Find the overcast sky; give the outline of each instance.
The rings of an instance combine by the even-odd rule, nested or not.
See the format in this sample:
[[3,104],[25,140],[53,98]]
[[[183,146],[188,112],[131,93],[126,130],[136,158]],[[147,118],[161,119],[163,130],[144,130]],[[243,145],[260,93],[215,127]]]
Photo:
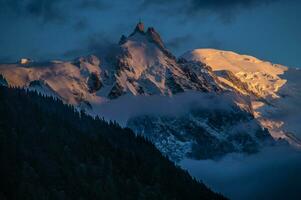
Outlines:
[[153,26],[161,35],[167,47],[177,56],[189,50],[196,48],[215,48],[235,51],[239,53],[252,55],[256,57],[289,66],[301,67],[300,56],[301,58],[301,1],[297,0],[188,0],[135,0],[23,0],[0,0],[0,62],[7,62],[15,61],[22,57],[29,57],[37,60],[52,59],[68,59],[82,55],[92,53],[98,48],[109,48],[110,44],[117,43],[122,34],[128,35],[140,18],[148,26]]

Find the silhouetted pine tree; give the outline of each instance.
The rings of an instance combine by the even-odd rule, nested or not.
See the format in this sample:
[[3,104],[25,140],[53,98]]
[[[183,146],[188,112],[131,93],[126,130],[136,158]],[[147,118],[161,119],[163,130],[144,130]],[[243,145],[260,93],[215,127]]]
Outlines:
[[71,105],[65,105],[59,100],[49,97],[44,97],[35,92],[30,92],[23,89],[16,89],[0,86],[0,199],[20,199],[24,200],[31,199],[165,199],[223,199],[225,198],[211,191],[203,184],[196,181],[186,172],[177,167],[167,159],[150,143],[143,138],[135,136],[130,129],[122,128],[115,122],[108,123],[98,117],[94,118],[83,113],[78,113]]

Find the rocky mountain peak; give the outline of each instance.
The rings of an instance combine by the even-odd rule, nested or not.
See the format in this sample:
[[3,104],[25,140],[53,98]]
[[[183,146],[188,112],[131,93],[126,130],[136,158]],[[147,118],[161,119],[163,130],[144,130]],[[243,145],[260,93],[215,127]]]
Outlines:
[[153,27],[149,27],[147,30],[147,34],[150,39],[158,45],[159,45],[160,48],[164,48],[164,44],[158,32],[157,33]]
[[130,36],[132,36],[136,33],[140,33],[145,34],[144,29],[144,25],[141,21],[139,22],[138,23],[135,28],[133,32]]
[[149,27],[145,33],[144,28],[144,24],[141,22],[139,22],[136,26],[134,30],[130,36],[128,37],[122,36],[119,42],[120,45],[124,44],[127,40],[130,37],[134,36],[136,33],[140,33],[140,34],[144,35],[146,40],[155,44],[166,54],[169,56],[171,56],[171,54],[165,49],[164,44],[161,38],[159,33],[152,27]]
[[136,26],[135,30],[140,32],[144,32],[144,24],[140,21]]
[[124,35],[122,35],[119,41],[119,45],[121,45],[125,43],[127,39],[128,38]]

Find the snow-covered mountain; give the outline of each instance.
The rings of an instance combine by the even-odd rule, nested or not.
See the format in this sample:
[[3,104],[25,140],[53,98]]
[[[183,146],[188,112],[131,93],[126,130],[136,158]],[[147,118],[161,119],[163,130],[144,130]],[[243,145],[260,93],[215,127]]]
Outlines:
[[[301,73],[298,69],[290,68],[280,65],[260,60],[254,57],[245,55],[240,55],[233,52],[210,49],[197,49],[186,53],[181,57],[190,61],[199,61],[210,67],[217,76],[220,81],[242,94],[250,97],[252,107],[254,111],[254,115],[263,127],[267,128],[275,139],[284,138],[293,145],[301,147],[301,141],[298,135],[294,135],[291,131],[285,124],[289,123],[283,113],[287,112],[287,107],[295,109],[290,115],[294,116],[294,113],[299,113],[298,107],[298,102],[301,102],[300,93],[300,83]],[[298,133],[295,128],[294,132]]]
[[[103,55],[92,55],[81,57],[71,61],[60,61],[36,62],[29,59],[18,63],[0,65],[0,72],[6,80],[8,85],[22,87],[59,98],[65,102],[86,110],[89,114],[103,116],[108,119],[119,120],[120,116],[125,116],[119,122],[125,126],[129,126],[138,134],[142,134],[148,138],[165,154],[175,161],[187,157],[199,159],[217,157],[232,152],[240,152],[253,153],[259,150],[261,146],[272,144],[280,137],[285,139],[294,144],[300,143],[294,133],[287,133],[279,126],[275,128],[280,122],[274,119],[270,119],[266,114],[273,108],[272,104],[274,100],[284,98],[279,92],[288,82],[280,76],[286,73],[287,68],[282,66],[264,62],[250,56],[239,55],[231,52],[204,49],[191,51],[186,53],[178,59],[170,52],[166,48],[160,36],[154,28],[148,28],[145,32],[143,23],[138,23],[133,32],[128,37],[122,36],[119,42],[118,49],[109,59]],[[273,141],[270,132],[275,139]]]
[[[249,95],[251,93],[257,97],[261,97],[266,99],[279,97],[277,93],[280,88],[286,83],[286,80],[280,78],[279,76],[289,69],[283,66],[260,60],[254,57],[245,55],[240,55],[233,52],[228,51],[224,51],[212,49],[197,49],[186,53],[181,57],[188,60],[193,61],[198,61],[203,63],[208,66],[210,66],[219,79],[221,81],[230,87],[232,87],[244,94]],[[236,82],[235,78],[239,81],[245,84],[241,89],[241,83]]]
[[[220,89],[216,82],[217,80],[210,70],[204,69],[202,65],[198,62],[191,62],[179,63],[175,57],[166,49],[159,35],[154,28],[148,28],[145,33],[143,23],[139,23],[132,34],[128,37],[123,36],[120,41],[120,52],[117,58],[115,66],[115,71],[113,71],[114,81],[113,87],[107,96],[112,99],[117,98],[122,95],[129,93],[133,95],[170,95],[188,90],[207,91],[219,91]],[[198,71],[193,71],[194,67]]]

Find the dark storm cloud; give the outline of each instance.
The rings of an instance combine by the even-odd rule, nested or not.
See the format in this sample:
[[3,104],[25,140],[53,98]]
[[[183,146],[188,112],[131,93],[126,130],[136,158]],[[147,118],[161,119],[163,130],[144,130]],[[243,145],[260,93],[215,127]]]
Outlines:
[[99,0],[81,0],[78,4],[78,8],[91,9],[101,10],[106,9],[110,7],[109,4],[104,2],[105,1]]
[[[158,11],[157,8],[162,9],[168,12],[160,12],[161,16],[165,13],[172,14],[183,14],[187,16],[195,15],[204,12],[213,12],[224,17],[223,21],[236,13],[241,8],[251,8],[260,5],[274,2],[282,0],[189,0],[185,1],[179,0],[142,0],[133,2],[129,0],[121,1],[116,0],[118,3],[114,5],[116,7],[123,5],[128,5],[127,10],[131,10],[137,12],[144,12],[144,9],[150,9],[150,12],[154,12]],[[45,22],[53,21],[62,22],[71,16],[75,16],[79,11],[86,10],[95,10],[114,9],[110,1],[98,0],[76,0],[72,1],[64,0],[0,0],[0,11],[3,13],[10,13],[24,17],[35,17]]]
[[208,0],[191,0],[190,7],[189,5],[190,10],[208,9],[209,10],[217,10],[231,9],[239,7],[245,8],[249,8],[263,4],[265,4],[278,1],[279,0]]
[[206,32],[202,34],[202,39],[199,39],[199,38],[192,34],[188,34],[171,38],[165,43],[165,45],[168,49],[172,50],[175,55],[180,56],[184,52],[192,49],[191,48],[191,47],[200,48],[211,48],[222,49],[223,47],[223,43],[217,38],[213,32]]
[[71,16],[77,16],[78,12],[82,10],[92,9],[101,10],[109,7],[107,4],[100,0],[76,0],[72,1],[66,0],[0,0],[0,13],[13,15],[21,17],[36,19],[40,20],[44,22],[64,22]]
[[144,0],[143,7],[150,8],[160,8],[164,10],[164,13],[175,14],[181,14],[188,17],[204,14],[213,13],[217,14],[222,21],[226,22],[230,22],[241,9],[250,9],[262,5],[264,5],[282,0],[188,0],[184,1],[180,0],[164,0],[166,1],[158,0],[151,0],[153,1]]
[[46,0],[3,0],[1,1],[0,2],[0,11],[3,13],[7,13],[23,17],[30,17],[37,18],[45,22],[52,21],[60,21],[64,20],[65,16],[64,15],[63,6],[62,8],[64,1],[62,0],[50,0],[52,1]]
[[177,49],[181,47],[189,42],[191,42],[192,39],[193,41],[193,36],[192,36],[188,34],[189,35],[186,35],[175,37],[166,42],[166,46],[169,48],[173,49]]
[[[0,37],[1,42],[0,53],[3,58],[11,57],[15,60],[23,56],[39,58],[41,53],[51,59],[54,54],[58,59],[69,49],[82,48],[88,46],[95,49],[95,45],[88,45],[86,38],[93,33],[98,32],[99,38],[106,38],[114,43],[118,42],[120,35],[130,33],[136,22],[141,18],[146,26],[154,26],[165,40],[167,46],[174,54],[179,55],[190,49],[205,47],[220,48],[250,54],[284,64],[299,65],[299,37],[300,29],[297,22],[299,18],[298,0],[287,1],[281,0],[178,0],[116,0],[112,1],[108,0],[0,0],[0,24],[4,31],[0,31]],[[31,53],[36,49],[40,53],[36,55]],[[225,22],[232,22],[235,16],[235,22],[230,24]],[[104,43],[100,39],[97,45]],[[287,49],[283,54],[282,47]]]
[[60,3],[61,5],[61,0],[50,0],[52,1],[46,0],[32,0],[25,6],[25,10],[31,15],[35,17],[39,17],[46,21],[51,20],[49,21],[56,20],[60,20],[64,18],[64,17],[61,10]]
[[82,18],[80,19],[75,22],[73,26],[74,30],[79,31],[87,30],[89,27],[88,20],[86,18]]
[[118,44],[119,43],[115,41],[109,36],[103,32],[99,32],[91,34],[82,40],[79,45],[80,47],[66,51],[63,55],[66,58],[72,58],[84,55],[87,55],[92,54],[97,55],[103,59],[104,59],[108,60],[117,55],[117,54],[120,49]]
[[177,0],[164,0],[166,1],[158,0],[153,0],[151,1],[145,0],[143,4],[151,6],[152,5],[163,6],[167,6],[180,5],[183,10],[187,11],[187,14],[191,14],[191,11],[207,10],[216,11],[229,10],[240,7],[243,8],[249,8],[257,6],[262,4],[266,4],[276,2],[281,0],[189,0],[185,1]]
[[108,58],[108,57],[115,56],[119,50],[119,46],[117,42],[115,40],[113,43],[113,39],[109,36],[103,33],[97,33],[90,35],[87,39],[87,47],[88,51],[94,54]]

